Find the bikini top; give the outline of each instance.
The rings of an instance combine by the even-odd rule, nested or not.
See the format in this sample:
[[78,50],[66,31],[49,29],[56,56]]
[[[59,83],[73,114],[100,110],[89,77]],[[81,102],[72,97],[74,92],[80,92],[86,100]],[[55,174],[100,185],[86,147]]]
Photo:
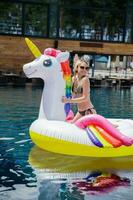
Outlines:
[[76,86],[74,83],[72,86],[72,92],[74,92],[76,94],[82,94],[83,93],[83,89],[82,86]]
[[[72,85],[72,92],[74,92],[76,94],[82,94],[83,92],[83,88],[81,83],[83,82],[81,81],[82,79],[79,81],[77,81],[74,77],[74,81]],[[86,76],[81,77],[83,78]]]

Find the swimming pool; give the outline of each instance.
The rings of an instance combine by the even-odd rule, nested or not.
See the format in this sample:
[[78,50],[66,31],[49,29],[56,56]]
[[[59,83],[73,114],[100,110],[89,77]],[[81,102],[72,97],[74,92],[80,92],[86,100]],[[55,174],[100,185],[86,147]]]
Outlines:
[[[78,157],[66,156],[43,151],[34,146],[29,137],[28,129],[32,121],[33,121],[37,118],[41,95],[41,89],[28,87],[24,88],[1,87],[0,90],[0,200],[10,199],[15,200],[23,199],[32,200],[37,199],[41,200],[66,199],[72,200],[79,199],[103,199],[103,195],[106,200],[117,199],[124,199],[131,200],[133,195],[132,189],[133,191],[133,158],[125,158],[125,161],[113,161],[111,167],[111,160],[98,160]],[[92,101],[97,110],[98,113],[106,117],[123,118],[133,118],[133,88],[129,89],[123,89],[119,90],[114,88],[94,88],[91,92]],[[117,180],[117,186],[109,186],[105,189],[90,187],[91,184],[96,181],[101,174],[108,177],[112,174],[118,175],[121,179]],[[127,181],[122,179],[126,177]],[[110,162],[110,166],[106,164]]]

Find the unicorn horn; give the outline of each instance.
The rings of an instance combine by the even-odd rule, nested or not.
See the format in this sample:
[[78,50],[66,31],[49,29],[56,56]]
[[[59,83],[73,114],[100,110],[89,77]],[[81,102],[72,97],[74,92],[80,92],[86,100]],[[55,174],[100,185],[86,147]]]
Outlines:
[[40,51],[37,47],[29,38],[25,38],[25,41],[27,45],[32,53],[36,58],[40,56],[41,56],[41,52]]

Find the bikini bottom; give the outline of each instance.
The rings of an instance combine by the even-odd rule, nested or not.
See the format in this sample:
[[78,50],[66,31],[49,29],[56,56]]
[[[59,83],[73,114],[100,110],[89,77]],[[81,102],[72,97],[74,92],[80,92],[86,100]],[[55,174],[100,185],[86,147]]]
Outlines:
[[94,107],[90,108],[86,109],[88,110],[80,111],[78,109],[78,111],[82,117],[83,116],[90,114],[96,114],[96,112],[94,108]]

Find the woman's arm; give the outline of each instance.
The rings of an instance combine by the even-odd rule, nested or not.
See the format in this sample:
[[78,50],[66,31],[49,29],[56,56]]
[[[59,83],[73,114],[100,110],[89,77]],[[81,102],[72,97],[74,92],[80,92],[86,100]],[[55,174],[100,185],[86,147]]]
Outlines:
[[62,102],[65,103],[82,103],[87,100],[89,95],[90,85],[88,77],[84,77],[86,78],[83,78],[82,82],[83,90],[83,94],[81,97],[75,98],[73,98],[69,99],[71,98],[62,97]]
[[75,78],[75,76],[73,76],[72,79],[72,85],[71,92],[73,98],[75,94],[73,90],[74,90]]

